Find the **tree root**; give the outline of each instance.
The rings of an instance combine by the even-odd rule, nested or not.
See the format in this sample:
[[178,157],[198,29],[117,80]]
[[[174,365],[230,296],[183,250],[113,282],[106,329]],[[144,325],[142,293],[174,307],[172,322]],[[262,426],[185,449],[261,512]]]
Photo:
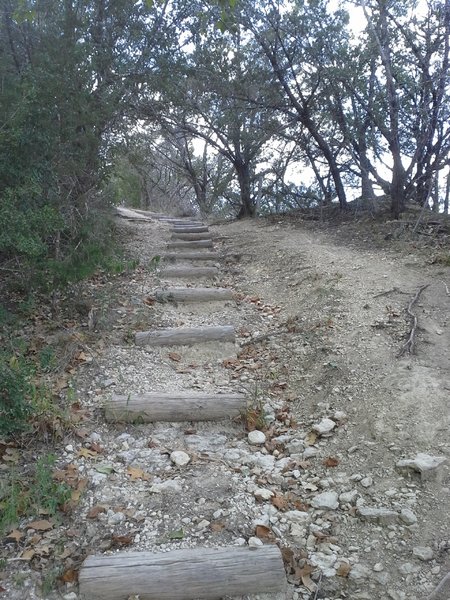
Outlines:
[[414,352],[415,344],[415,334],[417,329],[418,323],[418,318],[411,310],[414,305],[417,301],[421,294],[430,284],[425,284],[427,285],[421,286],[413,298],[408,305],[407,310],[408,315],[412,318],[412,325],[408,339],[402,347],[396,357],[402,357],[406,352],[410,354]]

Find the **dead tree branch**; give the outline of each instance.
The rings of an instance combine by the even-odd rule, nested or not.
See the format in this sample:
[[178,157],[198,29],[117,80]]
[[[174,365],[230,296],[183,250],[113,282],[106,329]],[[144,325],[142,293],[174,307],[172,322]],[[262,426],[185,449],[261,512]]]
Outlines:
[[413,298],[408,305],[407,310],[408,315],[412,318],[412,325],[408,339],[404,345],[403,345],[398,354],[397,357],[401,357],[406,353],[410,354],[414,352],[415,344],[415,334],[417,329],[418,323],[418,317],[412,312],[412,308],[419,298],[421,294],[430,284],[425,284],[427,285],[421,286]]

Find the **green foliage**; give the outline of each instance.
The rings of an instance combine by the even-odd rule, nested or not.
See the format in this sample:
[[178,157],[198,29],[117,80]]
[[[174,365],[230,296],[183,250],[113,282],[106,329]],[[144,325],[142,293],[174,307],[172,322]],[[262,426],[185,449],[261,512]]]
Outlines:
[[31,371],[30,366],[23,358],[19,358],[14,354],[9,354],[3,351],[0,355],[0,435],[9,435],[23,431],[29,428],[28,421],[32,411],[30,400],[32,388],[30,381]]
[[2,480],[0,491],[0,533],[4,532],[7,528],[17,523],[20,518],[37,516],[43,512],[50,516],[55,515],[60,507],[70,499],[71,489],[67,484],[54,481],[53,472],[56,460],[53,455],[44,455],[37,460],[34,472],[30,479],[20,478],[14,470],[6,480]]

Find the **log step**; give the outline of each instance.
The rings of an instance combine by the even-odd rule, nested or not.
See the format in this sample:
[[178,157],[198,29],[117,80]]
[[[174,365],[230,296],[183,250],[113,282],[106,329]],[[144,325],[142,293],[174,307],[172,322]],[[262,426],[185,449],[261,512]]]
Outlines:
[[200,548],[177,550],[159,554],[147,552],[120,552],[110,555],[92,555],[86,559],[80,571],[79,580],[81,598],[88,600],[123,600],[135,595],[142,600],[184,600],[215,599],[232,596],[243,596],[251,594],[276,594],[286,591],[286,578],[281,553],[277,546],[267,545],[256,548],[229,547],[225,548]]
[[235,342],[235,330],[233,326],[202,326],[204,327],[180,328],[174,328],[155,330],[144,332],[137,332],[135,335],[135,343],[138,345],[163,346],[182,345],[190,345],[213,341],[231,342]]
[[211,260],[216,261],[220,259],[221,255],[215,252],[180,252],[178,253],[167,253],[162,255],[162,259],[167,261],[186,260]]
[[193,303],[200,302],[223,301],[233,300],[233,294],[232,290],[224,288],[204,287],[189,288],[181,287],[172,287],[174,288],[162,289],[157,289],[154,294],[156,301],[163,303],[166,302],[175,302]]
[[211,234],[208,232],[203,232],[199,233],[173,233],[171,237],[172,241],[177,239],[187,241],[191,241],[211,239]]
[[208,226],[175,226],[171,229],[173,233],[203,233],[208,232]]
[[219,270],[215,267],[168,267],[161,271],[161,276],[164,278],[188,278],[215,277],[219,275]]
[[169,393],[151,392],[153,393],[122,395],[114,394],[105,405],[105,417],[108,422],[146,423],[161,421],[169,422],[184,421],[203,421],[216,420],[235,417],[245,413],[246,407],[246,397],[241,394],[207,394],[179,393],[175,394]]
[[170,242],[166,245],[168,250],[184,249],[209,248],[213,247],[213,242],[209,239],[210,240],[186,241],[182,241]]

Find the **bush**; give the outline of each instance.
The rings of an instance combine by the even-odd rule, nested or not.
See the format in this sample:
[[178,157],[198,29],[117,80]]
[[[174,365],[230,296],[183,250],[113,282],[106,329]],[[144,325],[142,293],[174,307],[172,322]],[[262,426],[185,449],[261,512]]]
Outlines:
[[9,435],[23,431],[29,428],[28,421],[31,411],[30,397],[32,390],[30,379],[31,374],[29,365],[21,358],[19,358],[14,354],[4,353],[0,355],[0,435]]

